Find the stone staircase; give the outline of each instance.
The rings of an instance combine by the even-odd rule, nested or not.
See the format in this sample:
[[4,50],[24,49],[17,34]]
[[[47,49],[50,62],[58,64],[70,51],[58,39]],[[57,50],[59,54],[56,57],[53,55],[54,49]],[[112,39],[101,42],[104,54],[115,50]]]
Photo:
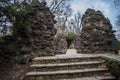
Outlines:
[[85,56],[81,55],[66,55],[62,56],[58,56],[44,57],[38,57],[34,59],[33,60],[33,64],[31,66],[31,72],[27,73],[25,79],[26,80],[115,80],[115,76],[114,78],[109,71],[110,70],[106,67],[105,62],[100,56],[96,55],[83,55]]

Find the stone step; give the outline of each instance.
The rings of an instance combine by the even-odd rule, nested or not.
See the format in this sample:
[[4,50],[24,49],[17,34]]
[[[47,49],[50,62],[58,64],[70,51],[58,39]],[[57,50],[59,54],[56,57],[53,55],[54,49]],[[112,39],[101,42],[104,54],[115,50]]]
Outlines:
[[53,64],[58,63],[66,63],[77,62],[90,61],[99,61],[104,60],[99,56],[80,56],[76,55],[78,56],[58,56],[54,57],[56,56],[50,57],[38,57],[33,59],[33,63],[36,64],[42,64],[55,63]]
[[70,78],[83,77],[98,76],[112,76],[110,75],[112,74],[108,73],[108,69],[106,68],[92,68],[90,69],[85,69],[71,70],[64,70],[56,71],[42,72],[38,71],[40,72],[30,72],[25,75],[29,78],[29,80],[31,79],[30,78],[34,79],[33,78],[36,80],[54,80],[61,79]]
[[100,76],[96,77],[97,79],[102,80],[115,80],[115,77],[111,76],[103,76],[99,77]]
[[84,77],[71,79],[56,79],[59,80],[115,80],[115,77],[111,76],[95,76],[91,77]]
[[103,68],[104,67],[105,68],[106,67],[104,61],[91,61],[87,62],[79,62],[69,63],[65,63],[51,64],[35,64],[31,65],[32,70],[35,71],[50,71],[63,70],[72,70],[81,69],[85,69],[94,68],[92,67],[97,68],[101,68],[99,67]]

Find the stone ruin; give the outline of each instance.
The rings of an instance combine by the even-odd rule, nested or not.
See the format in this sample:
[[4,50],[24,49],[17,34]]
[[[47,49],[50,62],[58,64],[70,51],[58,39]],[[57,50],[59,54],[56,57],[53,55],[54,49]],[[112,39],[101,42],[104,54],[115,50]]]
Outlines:
[[[32,6],[34,10],[31,12],[27,14],[27,17],[31,23],[31,25],[29,29],[28,27],[29,32],[27,36],[22,38],[19,42],[20,42],[20,46],[21,44],[22,46],[20,50],[21,53],[31,53],[29,52],[37,53],[41,53],[38,55],[42,56],[49,55],[61,54],[65,54],[67,50],[67,43],[65,38],[63,34],[62,36],[63,33],[60,33],[60,35],[58,35],[59,33],[58,26],[56,29],[54,25],[57,22],[54,19],[55,16],[54,16],[46,5],[46,2],[44,1],[43,0],[40,4],[38,0],[35,0],[33,4],[32,5]],[[57,36],[56,38],[55,40],[55,36]],[[26,35],[26,34],[27,33],[23,34]]]
[[22,38],[23,43],[22,41],[21,45],[23,45],[21,51],[22,52],[26,52],[31,53],[29,52],[35,53],[39,53],[43,55],[54,55],[55,51],[55,45],[54,38],[57,31],[54,27],[54,25],[56,22],[54,19],[55,16],[54,16],[46,5],[46,1],[45,3],[44,1],[40,3],[38,0],[37,0],[32,4],[33,10],[33,11],[27,14],[27,17],[31,23],[30,27],[28,29],[29,31],[27,39]]
[[32,50],[35,52],[43,51],[44,53],[44,51],[48,53],[53,53],[55,52],[55,48],[54,37],[57,31],[54,27],[54,23],[56,23],[56,21],[54,19],[55,16],[52,14],[48,7],[46,7],[46,2],[42,2],[42,3],[37,2],[36,4],[35,2],[34,8],[35,6],[35,10],[34,12],[29,14],[29,19],[32,23],[31,30],[31,38],[32,46]]
[[[32,8],[24,17],[26,21],[27,26],[23,25],[17,26],[15,26],[13,32],[13,36],[11,36],[5,37],[5,41],[8,41],[6,42],[0,43],[0,48],[1,46],[0,52],[4,52],[8,55],[6,56],[11,58],[9,59],[5,57],[6,60],[8,61],[12,60],[11,57],[11,55],[15,62],[26,63],[34,57],[37,56],[42,56],[55,55],[55,53],[65,53],[67,47],[65,48],[63,44],[66,46],[66,40],[62,37],[59,38],[58,43],[61,45],[56,45],[55,40],[55,36],[57,32],[57,30],[54,26],[54,24],[57,22],[54,19],[55,16],[52,13],[46,5],[46,3],[47,2],[43,1],[41,3],[37,0],[33,0],[31,8]],[[19,20],[16,21],[20,22]],[[65,50],[62,49],[64,48]],[[62,38],[64,39],[61,39]]]
[[76,37],[75,44],[75,48],[77,49],[78,53],[102,53],[109,52],[107,53],[112,52],[117,52],[117,48],[112,45],[114,40],[118,40],[115,37],[114,32],[116,31],[112,30],[112,26],[108,18],[105,17],[100,11],[96,11],[93,9],[87,9],[87,10],[83,16],[82,19],[82,31],[80,35],[81,36]]

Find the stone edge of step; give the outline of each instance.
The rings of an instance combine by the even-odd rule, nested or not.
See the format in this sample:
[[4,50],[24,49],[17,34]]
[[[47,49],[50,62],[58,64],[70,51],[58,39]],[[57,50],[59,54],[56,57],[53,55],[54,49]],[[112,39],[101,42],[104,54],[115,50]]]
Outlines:
[[111,76],[97,76],[96,78],[100,80],[106,80],[111,79],[115,79],[115,77]]
[[36,67],[34,68],[43,67],[57,67],[64,66],[68,66],[81,65],[86,65],[97,64],[101,64],[105,62],[106,61],[91,61],[87,62],[80,62],[68,63],[63,63],[51,64],[53,63],[49,64],[51,63],[47,64],[32,64],[31,67],[33,68]]
[[94,55],[90,56],[66,56],[54,57],[56,56],[50,57],[37,57],[33,59],[33,61],[36,60],[50,60],[63,59],[70,59],[74,58],[72,59],[77,58],[100,58],[102,57],[97,55],[93,56]]
[[92,80],[102,80],[100,79],[105,80],[109,80],[107,79],[112,80],[116,78],[112,76],[94,76],[92,77],[84,77],[71,79],[55,79],[58,80],[89,80],[87,79]]
[[110,69],[106,68],[94,68],[90,69],[86,69],[82,70],[81,69],[77,70],[79,69],[75,70],[65,70],[57,71],[43,72],[38,71],[40,72],[30,72],[25,75],[27,76],[38,76],[42,75],[40,76],[45,75],[50,75],[63,74],[68,74],[81,73],[91,72],[104,71],[108,71]]

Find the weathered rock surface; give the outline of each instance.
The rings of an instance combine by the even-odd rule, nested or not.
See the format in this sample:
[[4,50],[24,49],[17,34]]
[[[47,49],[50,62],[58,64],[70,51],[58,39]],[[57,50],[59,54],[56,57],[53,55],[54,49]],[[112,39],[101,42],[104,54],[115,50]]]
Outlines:
[[[54,55],[55,51],[55,47],[54,38],[55,35],[57,30],[54,28],[54,24],[56,21],[54,20],[54,16],[51,12],[47,6],[46,8],[46,2],[41,2],[40,4],[39,0],[33,0],[33,1],[30,5],[29,12],[28,9],[24,15],[24,21],[23,19],[23,15],[21,19],[17,18],[16,19],[16,24],[13,24],[13,35],[2,37],[0,39],[0,55],[1,55],[0,59],[1,59],[0,63],[3,63],[2,61],[7,61],[5,63],[13,63],[14,60],[15,64],[17,62],[24,63],[28,63],[26,62],[31,61],[32,58],[39,55],[42,56],[50,55]],[[22,24],[23,23],[25,24]],[[19,25],[16,25],[17,24]]]
[[109,20],[107,19],[109,18],[105,18],[105,17],[100,11],[96,11],[92,9],[87,9],[87,10],[83,16],[82,19],[82,26],[83,26],[81,35],[76,38],[75,47],[78,51],[80,53],[94,53],[109,52],[117,52],[117,50],[113,45],[113,41],[116,40],[114,33],[116,31],[112,30],[112,26]]
[[[109,69],[107,67],[105,62],[100,56],[92,54],[91,55],[83,54],[76,54],[72,55],[63,55],[42,57],[37,57],[33,59],[33,64],[31,66],[31,71],[27,73],[23,80],[114,80],[115,78],[109,71]],[[72,53],[73,52],[69,53],[72,54]]]
[[54,37],[56,33],[56,29],[54,28],[54,24],[56,21],[54,20],[54,16],[50,11],[48,7],[46,7],[46,2],[38,3],[40,2],[34,4],[35,9],[34,12],[31,13],[27,16],[29,16],[29,20],[32,22],[31,31],[30,39],[31,39],[32,48],[33,52],[40,52],[41,50],[46,52],[49,53],[53,53],[55,52],[55,48]]

